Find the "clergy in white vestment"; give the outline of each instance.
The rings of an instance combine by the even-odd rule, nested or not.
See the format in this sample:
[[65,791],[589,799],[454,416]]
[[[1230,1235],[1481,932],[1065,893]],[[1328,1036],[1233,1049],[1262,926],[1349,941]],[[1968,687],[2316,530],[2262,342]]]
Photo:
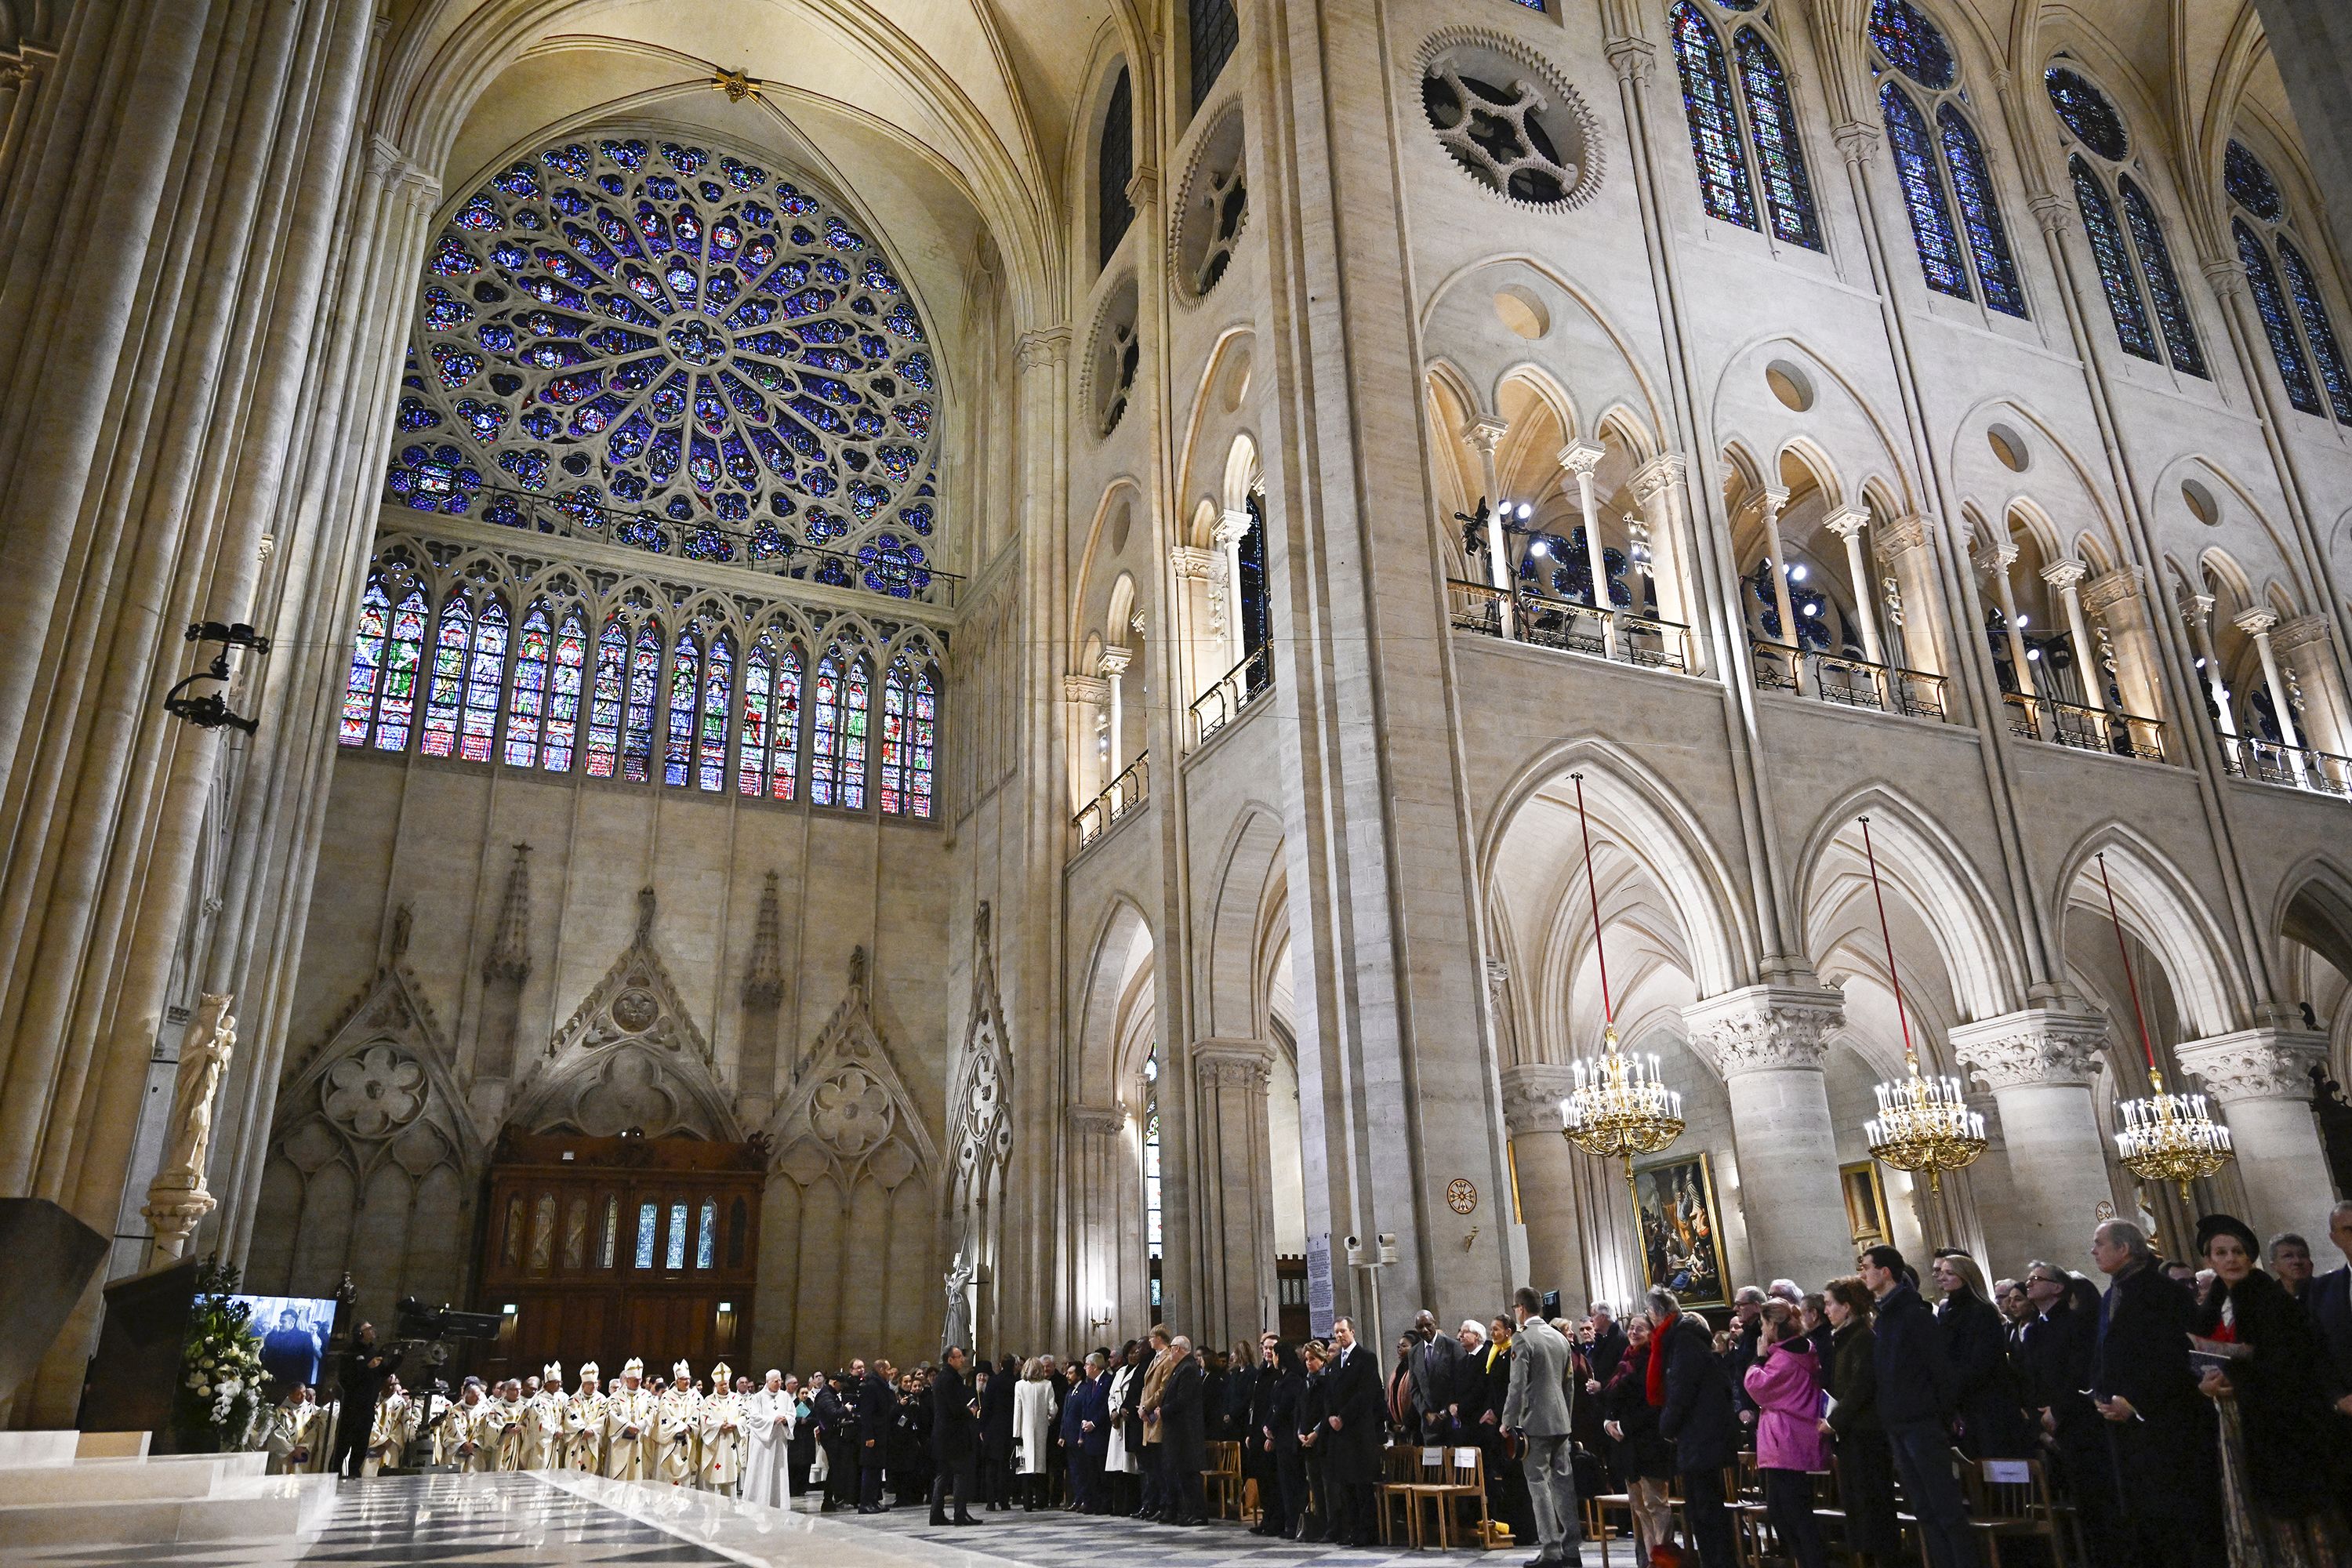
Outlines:
[[700,1489],[729,1497],[735,1496],[741,1479],[746,1415],[742,1401],[730,1385],[731,1372],[722,1362],[712,1369],[711,1392],[701,1398],[698,1410],[698,1457],[696,1485]]
[[501,1471],[520,1470],[522,1441],[531,1416],[531,1407],[523,1398],[520,1381],[509,1377],[499,1384],[493,1404],[497,1411],[499,1426],[493,1468]]
[[658,1458],[656,1447],[656,1408],[654,1395],[643,1386],[644,1368],[641,1359],[632,1357],[624,1366],[620,1386],[608,1397],[604,1419],[605,1454],[604,1473],[608,1479],[646,1481],[654,1479]]
[[525,1396],[517,1468],[525,1470],[564,1468],[565,1452],[564,1424],[566,1398],[562,1388],[562,1364],[551,1363],[544,1368],[541,1378],[533,1380],[536,1388]]
[[468,1470],[477,1469],[481,1447],[476,1433],[477,1417],[482,1407],[482,1384],[478,1379],[469,1377],[464,1381],[457,1401],[439,1403],[438,1418],[431,1427],[434,1463]]
[[741,1491],[745,1500],[780,1508],[791,1507],[786,1478],[794,1421],[794,1399],[783,1390],[782,1373],[772,1368],[766,1373],[765,1385],[751,1396],[747,1425],[749,1441]]
[[578,1389],[563,1405],[563,1468],[583,1473],[603,1474],[608,1398],[599,1391],[599,1366],[593,1362],[587,1362],[580,1369]]
[[418,1415],[415,1402],[402,1388],[396,1376],[387,1376],[383,1394],[376,1408],[369,1439],[369,1451],[381,1467],[396,1467],[403,1463],[406,1445],[415,1432]]
[[1125,1438],[1126,1425],[1123,1417],[1139,1391],[1136,1385],[1140,1370],[1132,1363],[1123,1363],[1115,1372],[1108,1393],[1107,1418],[1110,1426],[1104,1468],[1107,1473],[1139,1473],[1139,1457],[1129,1452]]
[[318,1438],[319,1410],[311,1402],[309,1386],[297,1384],[271,1413],[265,1447],[268,1455],[268,1474],[302,1473]]
[[342,1406],[340,1398],[331,1397],[315,1403],[316,1416],[310,1427],[307,1444],[310,1457],[299,1467],[300,1473],[316,1474],[330,1473]]
[[694,1386],[689,1364],[682,1360],[674,1365],[672,1382],[656,1399],[655,1433],[658,1455],[651,1479],[673,1485],[692,1487],[697,1481],[699,1397]]

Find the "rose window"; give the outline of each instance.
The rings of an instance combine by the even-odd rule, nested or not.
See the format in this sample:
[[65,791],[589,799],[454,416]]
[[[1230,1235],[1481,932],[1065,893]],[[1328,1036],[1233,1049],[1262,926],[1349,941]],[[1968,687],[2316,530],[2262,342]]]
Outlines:
[[790,556],[802,544],[847,551],[893,584],[922,571],[937,510],[932,475],[937,374],[923,322],[877,246],[821,199],[748,159],[699,147],[628,138],[567,143],[507,166],[461,205],[428,249],[415,333],[403,383],[387,500],[411,508],[533,529],[557,511],[574,528],[640,548],[752,563]]

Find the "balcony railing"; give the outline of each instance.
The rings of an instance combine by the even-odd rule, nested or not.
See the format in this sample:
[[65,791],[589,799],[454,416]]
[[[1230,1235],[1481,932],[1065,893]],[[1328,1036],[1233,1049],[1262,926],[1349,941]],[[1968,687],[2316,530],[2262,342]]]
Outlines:
[[1687,627],[1681,624],[1617,609],[1602,610],[1591,605],[1529,592],[1510,595],[1486,584],[1449,578],[1450,623],[1455,630],[1621,661],[1646,668],[1687,670]]
[[2165,759],[2165,723],[2161,721],[2050,698],[2005,691],[2004,707],[2011,733],[2021,738],[2090,752],[2152,760]]
[[1148,753],[1141,754],[1073,816],[1073,824],[1080,847],[1087,845],[1149,798]]
[[1270,645],[1262,645],[1216,680],[1191,706],[1193,726],[1193,744],[1197,746],[1239,716],[1248,705],[1272,690],[1274,683]]
[[1756,684],[1760,689],[1787,691],[1836,705],[1948,721],[1944,676],[1858,658],[1810,651],[1767,639],[1750,638]]
[[2352,758],[2304,747],[2290,747],[2275,742],[2241,735],[2221,738],[2224,764],[2229,773],[2257,782],[2352,798]]

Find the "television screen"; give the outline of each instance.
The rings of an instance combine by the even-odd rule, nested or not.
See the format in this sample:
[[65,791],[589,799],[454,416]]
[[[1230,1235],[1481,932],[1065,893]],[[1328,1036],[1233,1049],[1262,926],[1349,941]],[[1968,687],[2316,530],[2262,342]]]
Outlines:
[[249,1325],[261,1341],[261,1360],[276,1397],[298,1383],[316,1385],[321,1373],[325,1349],[333,1330],[337,1302],[333,1300],[249,1295],[233,1297],[250,1310]]

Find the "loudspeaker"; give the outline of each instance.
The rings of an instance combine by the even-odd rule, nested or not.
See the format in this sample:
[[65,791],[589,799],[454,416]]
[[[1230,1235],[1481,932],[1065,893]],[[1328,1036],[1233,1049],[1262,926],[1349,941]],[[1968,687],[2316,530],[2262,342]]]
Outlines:
[[108,1239],[55,1203],[42,1199],[0,1199],[0,1254],[8,1263],[0,1272],[0,1321],[9,1325],[8,1333],[0,1336],[0,1400],[10,1398],[40,1363],[108,1249]]

